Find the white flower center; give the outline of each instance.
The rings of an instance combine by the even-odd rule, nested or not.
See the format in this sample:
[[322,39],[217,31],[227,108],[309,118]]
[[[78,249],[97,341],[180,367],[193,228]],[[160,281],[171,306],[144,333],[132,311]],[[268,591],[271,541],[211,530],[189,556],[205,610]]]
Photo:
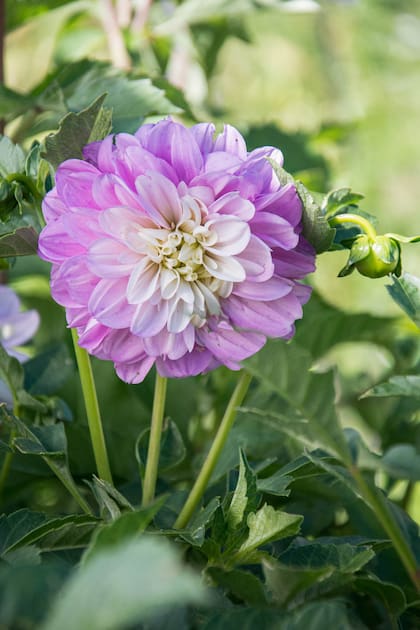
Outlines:
[[153,228],[140,227],[132,242],[138,252],[142,254],[141,259],[132,272],[127,289],[127,300],[134,305],[149,301],[156,304],[161,300],[168,301],[169,311],[175,314],[173,318],[169,315],[168,326],[169,332],[180,332],[190,323],[197,327],[203,326],[209,316],[220,315],[221,309],[219,299],[228,297],[232,291],[234,283],[243,281],[246,274],[241,264],[235,259],[235,255],[243,251],[249,242],[250,232],[248,224],[234,216],[215,214],[211,215],[201,201],[186,195],[181,199],[182,215],[179,221],[167,227]]

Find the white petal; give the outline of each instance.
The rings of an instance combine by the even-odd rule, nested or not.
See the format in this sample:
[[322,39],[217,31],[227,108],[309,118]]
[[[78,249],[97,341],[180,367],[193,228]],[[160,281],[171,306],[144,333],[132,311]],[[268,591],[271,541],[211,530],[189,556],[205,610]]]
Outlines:
[[241,282],[245,280],[246,276],[245,270],[239,262],[235,258],[226,256],[220,257],[213,254],[212,256],[205,255],[203,259],[203,264],[206,270],[213,276],[219,279],[234,282]]
[[204,225],[217,235],[217,242],[212,246],[206,248],[206,250],[219,255],[225,255],[230,256],[241,253],[245,249],[249,243],[251,235],[250,229],[247,223],[238,218],[225,216],[222,215],[209,221]]
[[155,292],[159,278],[159,272],[160,270],[158,265],[150,261],[147,257],[143,257],[141,261],[136,265],[130,277],[127,287],[127,299],[129,303],[134,304],[142,303],[149,299]]
[[183,331],[187,327],[190,322],[191,318],[193,314],[193,304],[189,304],[185,302],[181,299],[175,299],[170,306],[170,310],[169,314],[167,327],[169,332],[178,333]]
[[178,289],[180,281],[179,273],[173,270],[166,268],[162,267],[160,273],[160,280],[161,294],[162,298],[166,300],[170,299],[174,296]]

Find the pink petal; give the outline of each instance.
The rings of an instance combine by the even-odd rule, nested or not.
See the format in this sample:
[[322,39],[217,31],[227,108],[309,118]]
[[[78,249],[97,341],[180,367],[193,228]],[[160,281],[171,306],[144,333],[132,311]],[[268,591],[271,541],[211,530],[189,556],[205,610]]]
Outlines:
[[135,308],[127,302],[126,295],[127,279],[101,279],[93,291],[88,302],[88,307],[93,316],[101,323],[116,329],[120,329],[129,327],[134,314]]
[[200,374],[206,372],[210,366],[213,368],[217,366],[214,361],[211,352],[203,348],[197,347],[190,353],[187,353],[175,361],[169,359],[157,358],[156,361],[156,368],[160,375],[171,378],[183,378]]
[[200,123],[195,125],[190,128],[190,132],[193,136],[202,154],[205,155],[213,150],[214,143],[215,125],[211,123]]
[[247,155],[247,150],[245,142],[242,136],[237,129],[230,125],[224,125],[224,131],[217,136],[214,146],[214,151],[224,151],[238,157],[241,161],[246,159]]
[[136,186],[139,196],[140,203],[148,215],[156,224],[166,228],[170,228],[172,224],[176,225],[181,218],[182,214],[182,209],[177,190],[172,182],[159,173],[151,173],[146,176],[139,176],[136,181]]
[[142,382],[149,372],[155,362],[154,357],[150,357],[145,354],[142,360],[128,364],[115,362],[115,367],[117,375],[124,381],[131,384],[137,384]]
[[268,279],[273,275],[274,267],[272,260],[270,248],[257,237],[252,234],[249,243],[246,249],[236,256],[236,260],[241,264],[245,271],[247,279],[251,279],[257,282],[262,282]]
[[233,290],[233,294],[241,298],[260,301],[271,301],[283,297],[293,290],[293,283],[289,280],[280,277],[272,276],[271,278],[263,282],[252,282],[247,280],[235,285]]
[[259,211],[255,215],[250,224],[253,233],[260,238],[268,245],[272,247],[280,247],[286,250],[291,250],[298,244],[299,237],[294,231],[293,227],[283,218],[276,215],[266,212]]
[[241,253],[247,246],[250,240],[251,234],[248,224],[242,220],[234,216],[223,215],[215,216],[213,215],[211,219],[204,225],[217,234],[217,241],[214,246],[206,246],[206,250],[220,256],[230,256]]
[[113,239],[108,238],[104,238],[95,242],[90,248],[87,256],[88,266],[91,271],[96,275],[103,278],[113,278],[129,276],[134,266],[138,260],[138,256],[129,250],[121,243]]
[[137,306],[131,322],[130,329],[133,334],[142,337],[152,336],[159,333],[163,329],[167,322],[168,316],[168,301],[161,300],[158,304],[153,304],[149,302],[143,303]]
[[229,192],[216,199],[209,207],[209,214],[218,213],[222,215],[236,216],[244,221],[248,221],[255,215],[255,207],[251,202],[243,198],[236,192]]

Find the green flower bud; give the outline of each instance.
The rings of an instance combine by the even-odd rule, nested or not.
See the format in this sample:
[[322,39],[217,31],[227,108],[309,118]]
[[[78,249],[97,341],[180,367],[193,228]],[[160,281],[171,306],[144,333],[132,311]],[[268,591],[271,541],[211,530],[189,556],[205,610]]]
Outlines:
[[[385,276],[397,270],[400,262],[400,246],[395,240],[386,236],[376,236],[374,240],[364,236],[363,238],[367,239],[369,245],[367,255],[354,262],[354,265],[361,274],[370,278],[377,278]],[[359,239],[356,239],[355,246]]]

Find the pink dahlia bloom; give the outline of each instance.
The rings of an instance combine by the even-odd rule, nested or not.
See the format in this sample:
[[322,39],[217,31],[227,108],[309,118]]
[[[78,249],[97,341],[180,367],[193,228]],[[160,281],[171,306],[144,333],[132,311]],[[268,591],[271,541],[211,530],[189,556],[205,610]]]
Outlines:
[[271,147],[264,147],[248,153],[242,135],[229,125],[217,137],[213,124],[198,124],[189,129],[168,119],[157,123],[143,125],[134,136],[122,133],[86,146],[84,153],[85,160],[68,160],[57,169],[55,187],[45,198],[43,210],[47,225],[40,234],[39,249],[41,257],[53,263],[52,292],[54,299],[65,307],[69,326],[77,328],[81,345],[95,356],[113,361],[119,377],[130,383],[141,382],[154,363],[161,376],[182,377],[199,374],[223,364],[234,370],[240,368],[240,362],[258,351],[269,337],[291,338],[295,320],[302,316],[302,306],[309,298],[310,288],[297,281],[314,269],[314,252],[300,234],[302,207],[294,185],[281,186],[267,158],[282,162],[282,152]]

